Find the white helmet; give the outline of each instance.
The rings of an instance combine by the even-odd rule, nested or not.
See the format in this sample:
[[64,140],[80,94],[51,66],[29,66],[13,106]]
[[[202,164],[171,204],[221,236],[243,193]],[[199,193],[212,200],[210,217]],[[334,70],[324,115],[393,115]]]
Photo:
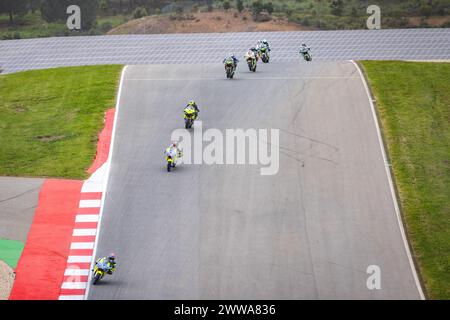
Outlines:
[[263,43],[267,43],[267,40],[265,39],[262,40]]

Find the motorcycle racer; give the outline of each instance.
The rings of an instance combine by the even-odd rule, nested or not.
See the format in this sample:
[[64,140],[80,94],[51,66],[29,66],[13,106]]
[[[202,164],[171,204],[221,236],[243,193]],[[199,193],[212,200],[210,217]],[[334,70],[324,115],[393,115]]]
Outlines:
[[253,52],[257,62],[259,58],[259,49],[254,46],[249,49],[249,50]]
[[185,110],[185,114],[187,110],[189,114],[189,112],[188,109],[195,110],[195,114],[194,121],[198,116],[199,111],[200,113],[198,106],[194,100],[190,100],[188,104],[186,106],[184,110]]
[[[116,260],[115,262],[116,255],[113,253],[111,253],[108,257],[104,257],[97,259],[95,263],[97,267],[101,267],[101,268],[105,269],[106,272],[111,275],[114,272],[116,268]],[[92,271],[94,271],[93,268]]]
[[265,47],[269,52],[271,51],[270,46],[267,40],[265,39],[261,40],[258,40],[257,47],[259,49],[263,47]]
[[303,43],[300,48],[299,51],[299,53],[304,55],[305,54],[309,52],[311,48],[304,43]]
[[234,63],[234,67],[236,70],[237,64],[239,61],[234,54],[235,53],[229,53],[229,55],[228,56],[224,58],[223,63],[225,63],[228,59],[232,59]]
[[179,146],[177,141],[173,141],[171,145],[165,149],[164,154],[167,156],[171,156],[174,161],[175,164],[176,162],[176,160],[181,157],[182,157],[183,153],[181,148]]

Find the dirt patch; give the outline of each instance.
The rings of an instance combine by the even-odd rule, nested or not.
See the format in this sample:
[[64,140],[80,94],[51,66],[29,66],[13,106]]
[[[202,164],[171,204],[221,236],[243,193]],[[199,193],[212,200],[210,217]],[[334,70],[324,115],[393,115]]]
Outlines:
[[45,135],[47,136],[36,136],[35,138],[40,141],[43,142],[52,142],[61,140],[65,138],[65,135],[61,135],[55,136]]
[[189,13],[176,15],[150,16],[130,21],[109,31],[108,34],[118,35],[119,34],[152,34],[175,33],[212,33],[235,32],[276,31],[288,31],[313,30],[313,28],[305,27],[296,23],[290,22],[284,17],[278,17],[272,16],[270,21],[258,22],[253,20],[251,13],[247,11],[239,13],[235,10],[221,11],[193,13]]
[[25,106],[19,105],[15,105],[13,109],[15,111],[13,112],[19,113],[26,112],[28,110]]
[[419,27],[422,23],[426,23],[428,25],[432,27],[440,27],[444,25],[445,24],[450,22],[450,15],[446,16],[432,16],[427,18],[417,17],[412,17],[408,18],[409,22],[411,26]]
[[11,290],[12,289],[15,277],[14,271],[4,262],[0,260],[0,300],[8,300]]

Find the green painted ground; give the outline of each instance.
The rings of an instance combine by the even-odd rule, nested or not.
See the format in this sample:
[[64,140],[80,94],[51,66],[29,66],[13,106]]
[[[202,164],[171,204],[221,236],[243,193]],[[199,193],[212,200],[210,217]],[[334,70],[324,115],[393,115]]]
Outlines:
[[48,69],[29,71],[4,75],[0,75],[0,143],[1,147],[0,158],[0,175],[10,176],[57,177],[84,179],[89,175],[85,172],[95,158],[98,134],[103,126],[104,114],[106,110],[115,107],[115,99],[122,65],[105,65]]
[[405,62],[387,61],[364,61],[363,65],[377,102],[377,111],[380,117],[399,195],[402,212],[406,222],[406,227],[429,297],[435,299],[450,299],[450,63]]
[[15,269],[17,265],[19,259],[22,253],[24,246],[23,242],[12,240],[0,239],[0,260],[4,261],[7,264],[13,269]]

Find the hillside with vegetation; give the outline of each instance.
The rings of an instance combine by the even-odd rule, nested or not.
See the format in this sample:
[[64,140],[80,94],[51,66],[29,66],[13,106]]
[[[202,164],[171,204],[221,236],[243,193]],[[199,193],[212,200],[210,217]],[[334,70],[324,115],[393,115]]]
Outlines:
[[[366,10],[369,5],[376,4],[381,8],[381,28],[450,27],[450,0],[380,0],[374,1],[370,0],[186,0],[169,1],[165,0],[1,0],[0,5],[0,39],[13,39],[56,36],[96,35],[115,33],[114,29],[132,20],[140,19],[150,16],[152,28],[146,28],[135,21],[136,28],[121,28],[121,32],[128,29],[130,33],[156,33],[176,32],[181,27],[169,25],[180,21],[199,20],[194,24],[185,23],[183,31],[188,32],[191,25],[193,32],[211,32],[208,13],[215,12],[216,16],[233,14],[233,18],[240,18],[238,30],[222,26],[218,32],[256,30],[297,30],[312,30],[361,29],[366,28],[366,21],[369,15]],[[67,11],[68,6],[74,4],[79,5],[82,13],[82,29],[71,31],[66,27]],[[205,20],[201,21],[204,13]]]

